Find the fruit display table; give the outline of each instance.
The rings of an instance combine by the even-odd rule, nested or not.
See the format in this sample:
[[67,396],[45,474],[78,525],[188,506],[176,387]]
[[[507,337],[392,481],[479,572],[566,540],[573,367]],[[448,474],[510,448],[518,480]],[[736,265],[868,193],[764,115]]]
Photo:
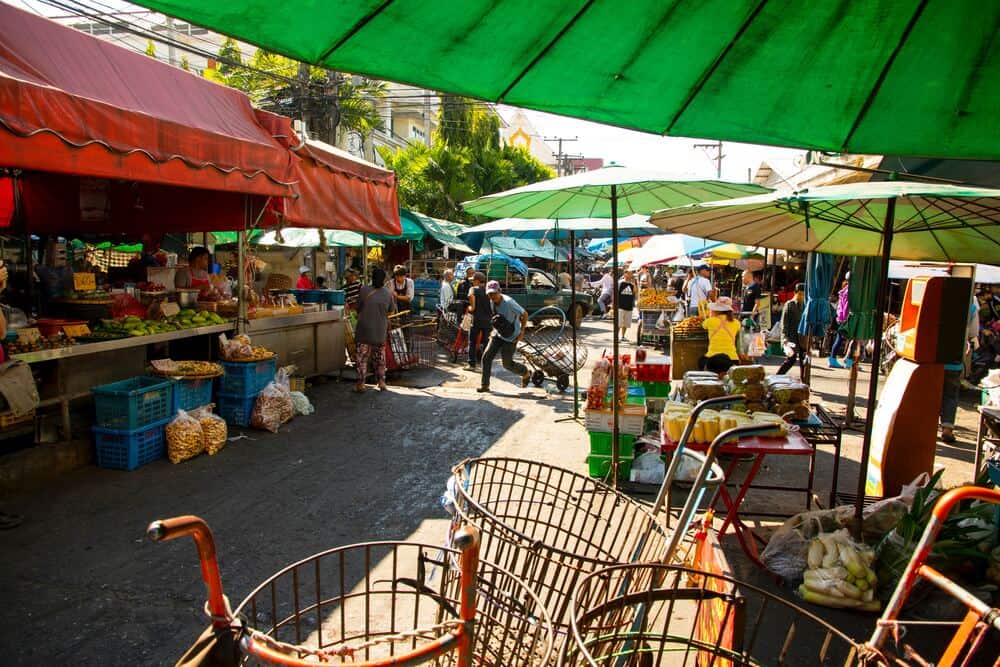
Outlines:
[[223,323],[109,340],[15,354],[10,357],[31,364],[36,378],[41,399],[39,409],[59,405],[61,413],[61,429],[64,440],[71,438],[70,402],[90,396],[92,387],[143,374],[149,361],[154,358],[169,356],[162,348],[183,342],[188,348],[204,346],[205,359],[212,358],[217,334],[234,330],[233,322]]

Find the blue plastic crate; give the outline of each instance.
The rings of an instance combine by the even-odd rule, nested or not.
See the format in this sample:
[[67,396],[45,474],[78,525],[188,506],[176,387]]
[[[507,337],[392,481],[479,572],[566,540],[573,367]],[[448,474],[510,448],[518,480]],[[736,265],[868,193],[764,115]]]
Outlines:
[[216,397],[217,401],[216,408],[218,415],[224,419],[228,424],[245,427],[249,426],[251,415],[257,398],[257,394],[247,396],[218,393]]
[[169,418],[139,429],[128,430],[109,429],[93,426],[98,467],[131,471],[149,463],[166,457],[165,425],[170,421]]
[[173,414],[180,410],[189,411],[203,406],[212,402],[214,378],[203,378],[201,379],[172,379],[173,385]]
[[325,292],[327,297],[326,302],[330,305],[340,306],[345,305],[345,290],[326,290]]
[[97,424],[102,428],[120,430],[135,430],[169,418],[174,414],[173,385],[170,379],[145,376],[139,376],[133,378],[93,388],[92,393],[94,397]]
[[225,374],[217,380],[217,393],[244,397],[255,396],[269,383],[273,380],[276,372],[276,358],[272,357],[271,359],[253,362],[221,362],[224,369]]

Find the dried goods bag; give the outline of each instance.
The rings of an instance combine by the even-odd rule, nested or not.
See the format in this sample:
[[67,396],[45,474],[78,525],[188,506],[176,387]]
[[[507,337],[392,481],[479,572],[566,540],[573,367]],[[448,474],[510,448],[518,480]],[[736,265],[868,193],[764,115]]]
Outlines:
[[197,456],[205,450],[204,437],[200,421],[181,409],[173,421],[167,424],[165,431],[167,443],[167,454],[170,461],[175,464]]
[[280,426],[293,418],[295,411],[291,393],[288,389],[287,384],[283,385],[276,380],[271,382],[261,391],[256,400],[250,422],[252,427],[273,432],[277,432]]

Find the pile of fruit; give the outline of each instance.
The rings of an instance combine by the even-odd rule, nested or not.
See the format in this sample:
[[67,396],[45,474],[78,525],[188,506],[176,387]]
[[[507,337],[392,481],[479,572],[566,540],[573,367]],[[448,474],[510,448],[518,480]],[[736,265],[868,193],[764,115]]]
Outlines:
[[874,596],[878,581],[872,566],[876,555],[869,547],[856,545],[850,538],[845,528],[832,533],[823,533],[810,540],[807,557],[808,568],[804,571],[804,582],[799,586],[798,593],[808,602],[830,607],[859,609],[865,611],[879,611],[880,601]]
[[103,290],[75,291],[65,291],[62,297],[61,301],[69,301],[80,304],[105,304],[109,303],[113,300],[113,296],[108,292]]
[[192,309],[183,309],[176,316],[159,320],[144,319],[134,316],[129,316],[115,320],[106,320],[100,325],[94,329],[94,333],[107,333],[131,336],[139,336],[157,334],[225,323],[224,319],[215,313],[205,311],[197,312]]
[[166,287],[162,284],[154,282],[141,282],[136,285],[137,289],[142,292],[156,293],[166,292]]
[[703,318],[696,316],[691,316],[674,325],[672,330],[675,337],[685,338],[707,337],[707,333],[702,327]]
[[30,343],[17,340],[6,344],[7,355],[11,355],[53,349],[57,349],[73,345],[77,342],[72,338],[67,337],[62,334],[49,338],[39,337],[35,341]]
[[638,309],[661,310],[672,310],[676,308],[678,299],[667,291],[648,288],[641,291],[638,302]]

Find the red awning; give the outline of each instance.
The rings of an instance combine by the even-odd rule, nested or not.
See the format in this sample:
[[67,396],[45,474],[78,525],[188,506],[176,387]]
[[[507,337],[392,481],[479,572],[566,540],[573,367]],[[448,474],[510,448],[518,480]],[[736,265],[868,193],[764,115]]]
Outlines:
[[294,157],[259,124],[249,99],[243,93],[213,83],[192,74],[0,2],[0,166],[263,195],[287,195]]
[[260,123],[268,128],[277,139],[284,142],[299,157],[294,166],[292,196],[281,199],[271,199],[269,213],[261,223],[265,226],[272,226],[280,223],[289,226],[352,230],[357,232],[396,235],[401,233],[395,177],[394,173],[327,144],[312,140],[302,143],[292,129],[290,119],[263,111],[257,110]]

